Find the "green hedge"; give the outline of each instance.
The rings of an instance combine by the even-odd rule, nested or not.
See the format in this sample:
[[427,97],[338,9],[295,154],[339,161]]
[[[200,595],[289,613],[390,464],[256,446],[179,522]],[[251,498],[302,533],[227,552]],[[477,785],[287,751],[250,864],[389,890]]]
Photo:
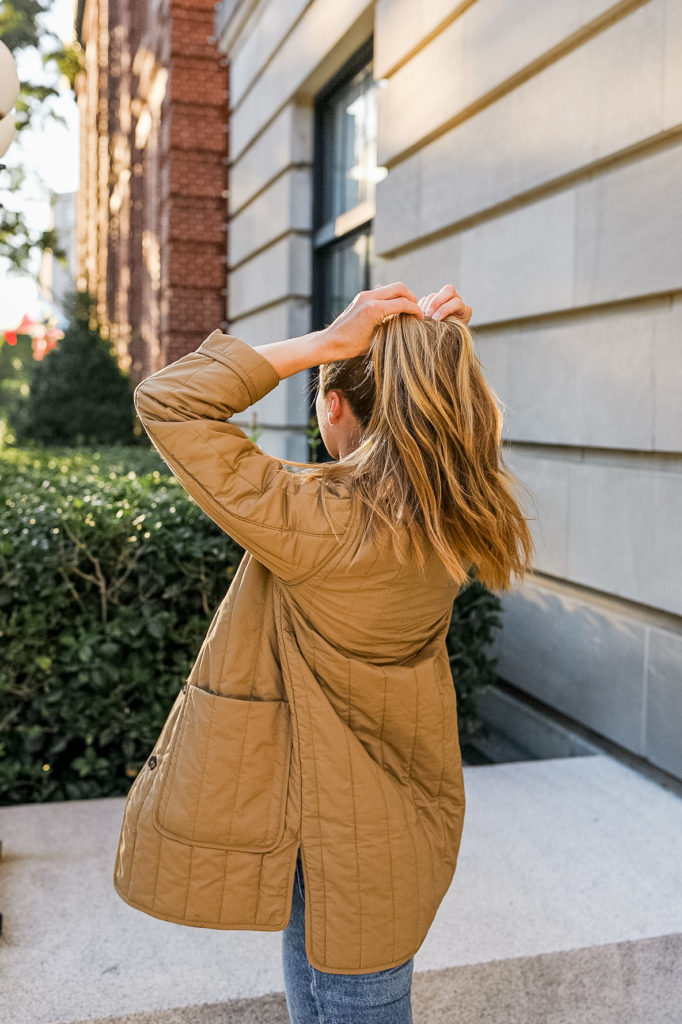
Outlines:
[[[87,449],[5,449],[0,460],[0,642],[4,651],[0,669],[0,805],[124,795],[155,741],[243,554],[243,549],[223,533],[185,493],[153,448],[110,447],[103,452]],[[494,677],[493,664],[483,649],[491,640],[500,601],[474,580],[456,599],[448,642],[458,698],[460,738],[465,745],[479,730],[474,693]]]
[[[133,445],[142,437],[148,443],[137,422],[133,400],[133,386],[129,372],[121,369],[113,343],[102,331],[96,320],[96,302],[89,293],[72,290],[66,298],[66,310],[69,323],[57,345],[40,359],[34,359],[31,347],[21,355],[17,352],[18,346],[0,345],[0,375],[11,369],[9,387],[0,387],[0,403],[14,442],[19,447],[35,444],[81,446]],[[17,401],[17,394],[10,385],[25,376],[28,387],[27,395],[21,387],[22,401]]]

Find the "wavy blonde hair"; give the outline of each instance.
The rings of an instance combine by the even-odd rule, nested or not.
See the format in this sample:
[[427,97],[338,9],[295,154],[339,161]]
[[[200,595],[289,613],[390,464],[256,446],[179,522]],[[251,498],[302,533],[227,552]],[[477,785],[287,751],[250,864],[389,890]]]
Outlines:
[[512,572],[522,579],[531,566],[534,544],[513,490],[521,483],[504,464],[501,435],[503,422],[500,399],[485,380],[469,326],[454,316],[441,321],[406,313],[390,315],[375,328],[367,354],[320,365],[317,386],[325,396],[332,389],[343,391],[362,430],[359,446],[342,458],[325,463],[304,463],[280,458],[282,464],[306,468],[305,476],[320,478],[332,487],[338,480],[350,485],[351,494],[361,502],[362,540],[377,540],[387,530],[392,534],[402,563],[411,548],[423,568],[427,541],[433,545],[454,581],[461,587],[473,565],[478,579],[492,589],[510,589]]

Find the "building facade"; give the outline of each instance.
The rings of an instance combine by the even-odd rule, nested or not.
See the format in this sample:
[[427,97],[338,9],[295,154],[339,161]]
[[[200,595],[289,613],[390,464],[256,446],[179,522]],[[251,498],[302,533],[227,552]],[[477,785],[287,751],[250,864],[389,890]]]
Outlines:
[[[502,596],[505,622],[496,644],[503,713],[525,702],[550,711],[640,763],[682,778],[682,532],[678,526],[682,504],[682,112],[682,6],[676,0],[552,2],[365,0],[225,0],[216,7],[217,45],[230,63],[228,246],[229,331],[255,345],[323,328],[361,288],[403,279],[419,296],[452,282],[474,310],[472,325],[486,376],[505,404],[505,461],[531,491],[533,502],[520,495],[538,548],[532,577]],[[259,403],[260,443],[274,454],[306,459],[314,373],[290,377]]]
[[65,301],[75,284],[77,264],[77,240],[76,217],[78,193],[74,192],[52,193],[50,204],[50,218],[48,227],[55,232],[58,246],[63,250],[66,258],[66,265],[55,258],[51,250],[43,250],[38,277],[39,288],[42,299],[49,303],[54,315],[66,313]]
[[121,366],[130,368],[135,382],[194,348],[216,327],[225,325],[225,300],[228,72],[213,39],[214,2],[208,0],[78,0],[75,32],[84,52],[84,71],[75,79],[81,129],[81,166],[78,217],[78,284],[96,296],[99,319],[113,338]]

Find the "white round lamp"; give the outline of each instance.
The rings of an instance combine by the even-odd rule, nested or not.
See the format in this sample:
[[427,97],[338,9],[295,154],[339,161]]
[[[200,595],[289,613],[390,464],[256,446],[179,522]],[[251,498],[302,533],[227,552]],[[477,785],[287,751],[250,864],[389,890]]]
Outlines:
[[0,120],[0,158],[5,153],[13,140],[15,135],[14,114],[11,110],[7,115]]
[[15,132],[13,109],[19,92],[20,85],[15,61],[10,49],[0,40],[0,157],[4,154],[14,138]]

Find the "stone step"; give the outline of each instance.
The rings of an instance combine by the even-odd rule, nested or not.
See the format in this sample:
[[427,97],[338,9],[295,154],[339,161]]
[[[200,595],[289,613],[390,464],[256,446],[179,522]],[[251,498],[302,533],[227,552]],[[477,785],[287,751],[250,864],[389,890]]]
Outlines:
[[[682,1001],[682,935],[672,935],[498,961],[440,970],[414,971],[412,1001],[414,1024],[559,1024],[680,1024]],[[284,996],[276,993],[254,998],[113,1017],[91,1018],[77,1024],[290,1024]]]
[[[642,1024],[681,1024],[682,992],[682,798],[605,754],[465,767],[467,814],[456,876],[416,957],[413,990],[414,1021],[422,1024]],[[144,915],[125,905],[112,888],[111,876],[124,802],[123,797],[0,808],[0,909],[3,913],[1,1018],[2,1024],[70,1024],[99,1021],[212,1024],[231,1022],[287,1022],[280,954],[281,933],[225,931],[185,928]]]

